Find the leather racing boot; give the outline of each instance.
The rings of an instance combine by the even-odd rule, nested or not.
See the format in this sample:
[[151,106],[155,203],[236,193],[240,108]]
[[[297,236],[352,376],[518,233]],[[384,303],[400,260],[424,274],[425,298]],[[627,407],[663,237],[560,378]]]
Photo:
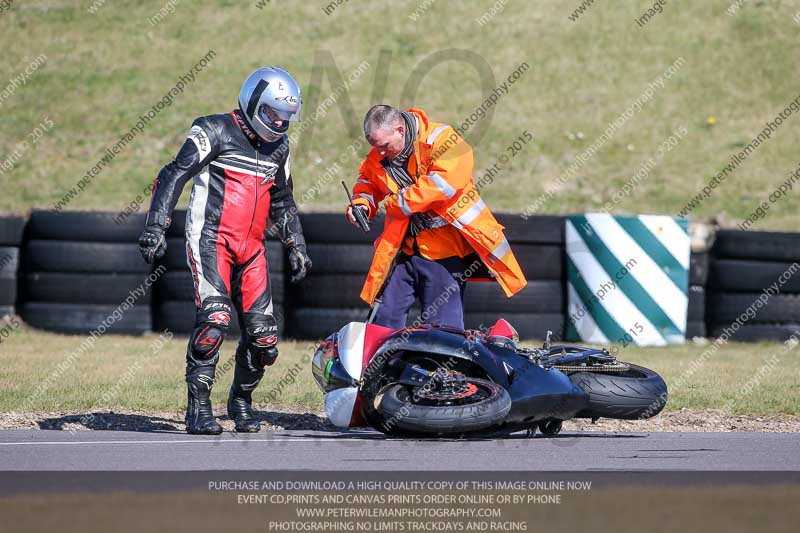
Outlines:
[[229,393],[227,405],[228,416],[234,421],[236,432],[242,432],[255,433],[261,430],[260,422],[252,408],[252,393],[261,380],[264,374],[264,369],[252,364],[246,346],[241,345],[237,348],[236,357],[236,362],[233,381]]
[[191,434],[204,435],[218,435],[222,433],[223,429],[216,421],[214,417],[210,398],[212,387],[214,382],[215,370],[214,366],[208,365],[187,368],[186,380],[188,388],[188,402],[185,420],[187,432]]

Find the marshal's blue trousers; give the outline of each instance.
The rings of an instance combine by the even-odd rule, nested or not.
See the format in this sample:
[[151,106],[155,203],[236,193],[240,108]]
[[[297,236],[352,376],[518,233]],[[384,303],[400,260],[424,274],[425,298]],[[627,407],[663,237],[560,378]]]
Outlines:
[[409,310],[417,297],[420,302],[422,323],[443,325],[464,329],[463,299],[466,283],[465,271],[468,265],[466,259],[455,257],[438,260],[430,260],[417,255],[411,256],[401,253],[379,297],[381,303],[375,316],[374,323],[395,329],[405,328]]

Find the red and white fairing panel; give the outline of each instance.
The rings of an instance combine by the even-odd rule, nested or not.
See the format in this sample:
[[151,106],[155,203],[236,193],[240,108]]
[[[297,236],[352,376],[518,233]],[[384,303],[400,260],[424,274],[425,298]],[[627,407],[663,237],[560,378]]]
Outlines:
[[[338,356],[348,374],[356,380],[360,380],[364,370],[382,341],[395,330],[377,325],[354,322],[346,325],[338,333]],[[331,423],[338,427],[356,427],[365,425],[360,415],[360,399],[359,389],[355,387],[345,387],[327,393],[325,399],[325,413]]]

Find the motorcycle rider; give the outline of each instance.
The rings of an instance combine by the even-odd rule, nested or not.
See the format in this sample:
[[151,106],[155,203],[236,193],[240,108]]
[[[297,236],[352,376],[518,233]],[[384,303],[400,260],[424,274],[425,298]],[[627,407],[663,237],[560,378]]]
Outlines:
[[289,73],[277,66],[257,69],[245,80],[238,98],[239,107],[231,112],[197,118],[175,160],[163,167],[155,182],[145,228],[139,240],[140,251],[149,264],[163,256],[166,249],[165,233],[171,222],[171,215],[187,180],[194,178],[185,227],[187,258],[194,282],[196,310],[195,327],[188,344],[185,375],[188,389],[186,428],[191,434],[219,434],[223,429],[214,419],[210,398],[220,348],[231,320],[231,306],[235,304],[242,334],[235,355],[236,365],[227,405],[228,414],[239,432],[258,432],[261,425],[252,410],[252,393],[263,377],[264,367],[272,365],[277,357],[277,323],[274,315],[264,238],[268,217],[273,223],[273,230],[288,249],[293,283],[303,279],[311,264],[292,192],[291,165],[287,132],[290,122],[299,120],[301,97],[298,85]]

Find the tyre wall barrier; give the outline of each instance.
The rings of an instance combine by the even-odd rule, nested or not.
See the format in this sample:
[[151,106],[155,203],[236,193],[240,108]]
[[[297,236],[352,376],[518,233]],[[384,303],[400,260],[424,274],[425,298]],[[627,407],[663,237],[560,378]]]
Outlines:
[[288,286],[287,309],[289,317],[287,335],[292,338],[305,339],[323,339],[350,321],[366,321],[370,309],[359,297],[364,279],[371,263],[374,249],[372,244],[379,236],[383,226],[383,217],[380,213],[372,222],[369,233],[365,233],[349,224],[342,213],[301,213],[301,222],[313,266],[306,279],[297,284]]
[[787,233],[723,230],[718,233],[711,251],[709,278],[709,294],[707,300],[707,325],[709,334],[737,341],[785,341],[793,337],[800,337],[800,233]]
[[123,334],[143,334],[153,330],[151,305],[154,285],[158,276],[139,254],[137,240],[144,224],[144,216],[135,214],[122,221],[115,222],[113,213],[101,212],[70,212],[32,211],[25,234],[19,290],[20,305],[19,312],[23,319],[32,326],[61,333],[86,334],[93,331]]
[[706,298],[710,259],[708,252],[692,252],[690,257],[689,280],[688,303],[686,333],[686,339],[699,338],[703,338],[707,336],[706,320]]
[[[366,234],[350,225],[341,213],[305,213],[300,216],[313,264],[311,274],[301,283],[289,289],[290,327],[288,333],[291,337],[316,339],[325,337],[349,321],[365,320],[369,313],[369,307],[359,296],[374,253],[374,242],[382,231],[383,219],[380,215],[372,222],[370,234]],[[563,339],[565,298],[564,287],[564,218],[556,216],[541,216],[524,219],[518,215],[499,214],[497,218],[505,227],[506,235],[529,284],[513,298],[508,299],[496,282],[469,282],[465,292],[465,326],[471,329],[486,329],[500,317],[505,318],[517,329],[522,338],[543,338],[549,329],[555,339]],[[407,326],[423,323],[425,315],[418,298],[407,316]]]
[[[87,333],[101,326],[113,333],[138,334],[164,329],[189,335],[194,325],[193,281],[187,264],[184,237],[185,211],[177,210],[168,233],[167,255],[153,268],[139,256],[137,240],[144,224],[144,215],[137,213],[115,223],[116,213],[34,211],[28,219],[17,216],[0,216],[0,315],[19,313],[31,326],[67,333]],[[741,232],[720,230],[710,251],[690,255],[686,336],[725,335],[740,341],[787,340],[800,329],[800,233]],[[373,221],[371,233],[365,234],[349,225],[340,213],[303,213],[301,218],[314,266],[304,283],[289,286],[285,252],[277,240],[269,240],[267,252],[276,314],[283,337],[320,339],[349,321],[366,319],[370,309],[358,296],[373,255],[373,243],[384,226],[380,217]],[[564,336],[567,319],[566,292],[565,218],[556,216],[524,217],[508,214],[497,214],[528,281],[525,290],[508,300],[496,283],[469,282],[465,298],[466,327],[478,329],[490,326],[499,317],[505,318],[517,328],[522,338],[542,338],[549,329],[557,339]],[[418,301],[409,312],[408,325],[418,321],[422,311]],[[228,336],[239,335],[238,324],[234,319]]]
[[6,320],[10,315],[14,315],[18,297],[18,275],[20,263],[20,251],[26,219],[19,216],[0,216],[0,320]]

